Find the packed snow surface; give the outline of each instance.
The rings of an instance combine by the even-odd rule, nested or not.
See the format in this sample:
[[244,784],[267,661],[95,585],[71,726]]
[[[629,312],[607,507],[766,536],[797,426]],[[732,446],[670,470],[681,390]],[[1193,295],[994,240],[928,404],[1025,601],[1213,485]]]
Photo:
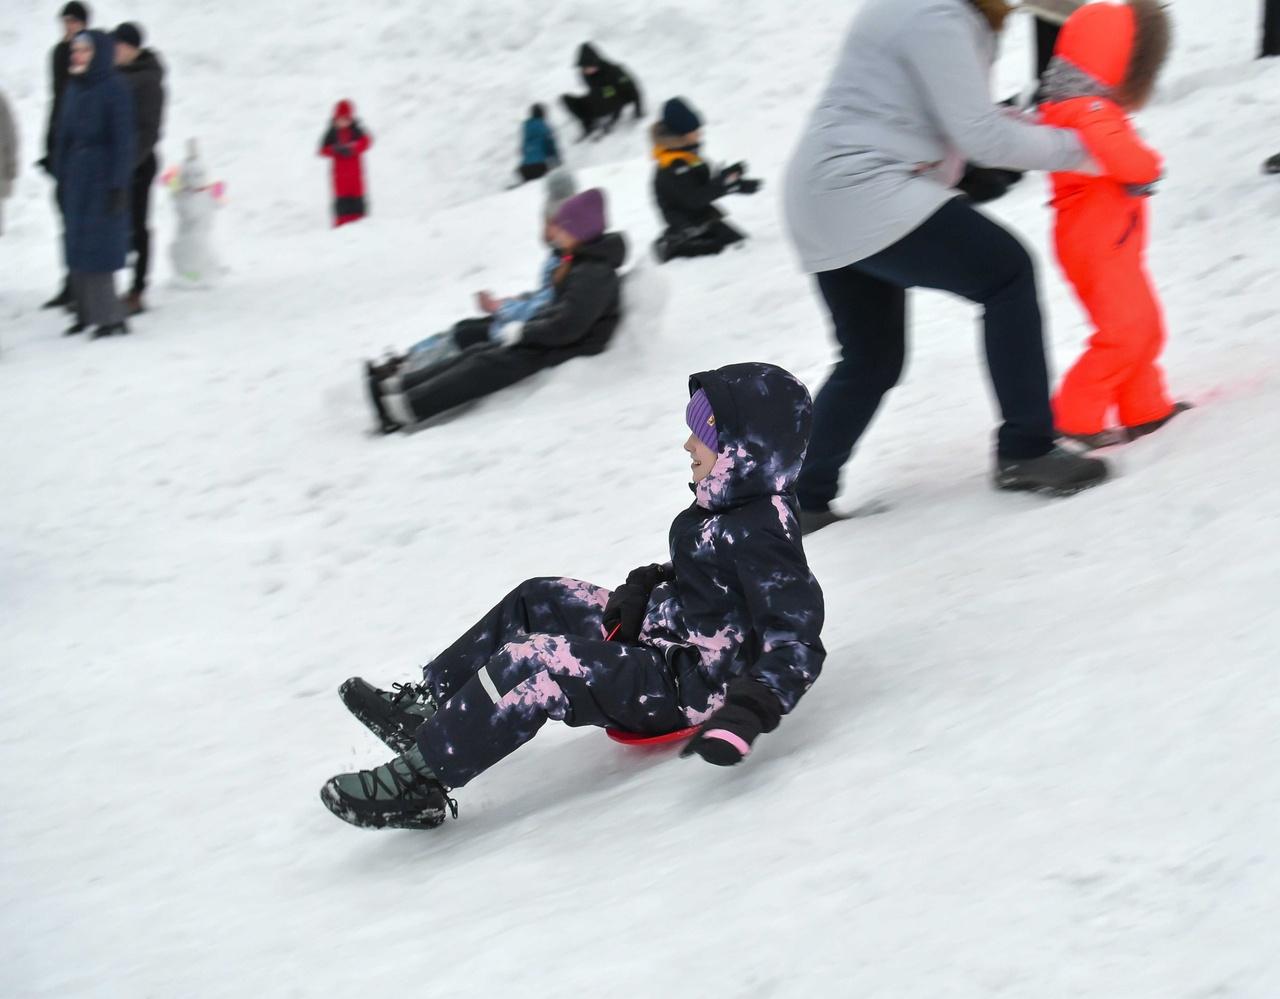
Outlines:
[[[987,482],[992,411],[969,305],[934,294],[914,295],[910,369],[848,469],[842,505],[890,508],[812,537],[807,550],[827,597],[826,671],[798,709],[734,771],[612,745],[600,732],[549,725],[535,741],[458,793],[460,818],[431,833],[361,833],[333,819],[316,795],[326,777],[388,757],[334,696],[346,676],[403,681],[521,578],[560,573],[616,585],[633,566],[664,558],[668,522],[688,500],[682,416],[688,372],[749,358],[783,363],[817,389],[834,355],[826,319],[783,234],[777,198],[781,171],[856,2],[774,0],[365,2],[96,3],[104,23],[140,20],[170,68],[165,163],[193,136],[229,195],[215,232],[230,271],[213,291],[168,287],[172,204],[156,190],[156,284],[130,338],[63,339],[64,317],[38,308],[60,277],[49,184],[30,165],[41,142],[56,3],[5,0],[0,79],[20,118],[23,170],[0,243],[0,988],[5,996],[350,996],[1075,997],[1149,999],[1280,996],[1277,901],[1280,896],[1280,433],[1280,183],[1259,168],[1280,146],[1280,61],[1256,62],[1257,2],[1177,0],[1175,51],[1157,99],[1138,121],[1169,164],[1154,210],[1151,262],[1168,315],[1168,379],[1197,409],[1115,457],[1116,481],[1065,502],[993,493]],[[371,439],[358,362],[467,316],[475,290],[522,291],[539,269],[537,186],[506,192],[524,107],[576,87],[572,55],[588,37],[639,75],[651,105],[680,92],[705,112],[710,153],[750,162],[765,191],[726,203],[753,240],[723,257],[654,267],[645,249],[657,231],[643,126],[581,146],[558,107],[552,117],[584,182],[603,186],[633,248],[628,320],[608,353],[545,373],[442,426],[408,437]],[[367,161],[372,218],[339,231],[328,229],[326,165],[314,153],[334,100],[351,97],[376,141]],[[991,209],[1037,250],[1057,371],[1073,360],[1087,327],[1048,250],[1045,179],[1033,176]],[[998,95],[1026,84],[1030,25],[1014,22],[997,71]]]

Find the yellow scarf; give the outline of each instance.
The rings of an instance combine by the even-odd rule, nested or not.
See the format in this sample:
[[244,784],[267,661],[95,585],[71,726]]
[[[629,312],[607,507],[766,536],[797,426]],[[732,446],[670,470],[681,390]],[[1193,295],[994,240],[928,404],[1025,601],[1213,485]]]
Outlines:
[[670,149],[660,145],[654,147],[653,154],[654,158],[658,163],[661,170],[676,162],[684,162],[692,166],[700,165],[702,161],[696,153],[690,150],[678,149]]

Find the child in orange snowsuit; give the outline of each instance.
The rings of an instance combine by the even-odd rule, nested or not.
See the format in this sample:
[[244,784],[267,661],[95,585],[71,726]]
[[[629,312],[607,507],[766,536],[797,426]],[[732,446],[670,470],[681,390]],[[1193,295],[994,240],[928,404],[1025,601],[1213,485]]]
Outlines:
[[[1088,348],[1066,376],[1052,404],[1058,432],[1092,446],[1127,441],[1159,428],[1183,407],[1170,401],[1157,360],[1165,338],[1162,313],[1144,263],[1147,235],[1147,199],[1163,173],[1160,156],[1140,139],[1126,115],[1147,102],[1168,49],[1169,27],[1165,13],[1155,0],[1129,0],[1119,3],[1091,3],[1080,8],[1065,22],[1045,80],[1046,102],[1040,109],[1044,123],[1077,130],[1100,170],[1096,175],[1066,172],[1052,174],[1057,258],[1096,328]],[[1116,410],[1121,427],[1109,425],[1111,410]]]

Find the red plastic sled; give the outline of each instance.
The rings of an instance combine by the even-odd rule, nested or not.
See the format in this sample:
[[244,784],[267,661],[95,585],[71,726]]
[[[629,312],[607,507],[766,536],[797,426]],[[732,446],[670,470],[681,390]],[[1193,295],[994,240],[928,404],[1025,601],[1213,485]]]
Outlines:
[[667,733],[655,735],[645,735],[614,728],[606,728],[606,733],[610,739],[623,745],[634,747],[651,747],[687,741],[698,731],[698,726],[693,726]]

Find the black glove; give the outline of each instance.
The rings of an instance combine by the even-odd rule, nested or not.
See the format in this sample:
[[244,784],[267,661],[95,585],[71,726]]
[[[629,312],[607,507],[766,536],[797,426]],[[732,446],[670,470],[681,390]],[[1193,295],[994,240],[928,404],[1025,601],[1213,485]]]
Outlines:
[[756,737],[763,732],[773,731],[780,722],[782,712],[780,703],[772,691],[757,681],[746,677],[739,677],[729,683],[724,704],[703,723],[691,741],[685,746],[680,755],[684,757],[696,754],[708,762],[718,766],[731,766],[741,762],[747,756]]
[[351,145],[345,144],[340,144],[335,147],[335,154],[341,158],[350,158],[353,154]]
[[652,590],[670,577],[667,568],[656,563],[633,570],[628,576],[626,583],[614,590],[605,606],[603,622],[606,633],[613,639],[627,643],[633,643],[638,640]]
[[738,182],[735,189],[735,193],[750,195],[756,193],[761,187],[763,182],[758,179],[750,179],[744,178]]
[[107,211],[108,215],[119,215],[125,212],[127,205],[127,191],[123,188],[113,188],[108,191],[107,206]]
[[984,167],[968,164],[960,181],[956,184],[956,188],[969,197],[975,203],[985,203],[996,200],[1006,194],[1011,187],[1022,179],[1022,173],[1015,171]]
[[54,177],[55,175],[49,156],[45,156],[37,161],[35,165],[45,172],[50,177]]
[[724,167],[719,173],[717,179],[722,188],[728,191],[734,190],[741,181],[746,169],[745,161]]

